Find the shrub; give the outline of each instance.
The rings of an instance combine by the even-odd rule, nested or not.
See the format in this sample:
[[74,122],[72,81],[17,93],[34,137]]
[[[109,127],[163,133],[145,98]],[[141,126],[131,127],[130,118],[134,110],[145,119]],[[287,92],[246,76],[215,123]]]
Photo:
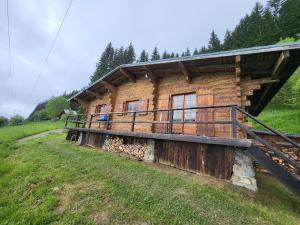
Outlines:
[[24,122],[24,118],[20,115],[16,115],[10,118],[10,124],[13,125],[19,125],[23,123]]
[[64,109],[70,109],[70,105],[66,98],[62,96],[58,96],[60,97],[55,97],[49,100],[46,105],[46,111],[49,118],[53,119],[59,115]]
[[45,109],[42,109],[34,113],[33,117],[34,121],[38,121],[47,120],[49,119],[48,115]]
[[9,120],[6,118],[2,116],[0,116],[0,127],[8,125]]

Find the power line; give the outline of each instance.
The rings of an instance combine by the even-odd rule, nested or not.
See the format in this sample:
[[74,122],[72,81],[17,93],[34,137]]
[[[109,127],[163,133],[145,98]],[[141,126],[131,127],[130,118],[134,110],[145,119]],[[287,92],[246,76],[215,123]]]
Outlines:
[[55,36],[49,50],[43,63],[40,71],[37,77],[37,78],[34,83],[33,87],[30,92],[29,95],[30,98],[33,93],[43,72],[50,55],[51,54],[57,39],[59,34],[61,30],[67,15],[69,11],[72,4],[73,0],[70,0],[68,7],[61,22],[61,23]]
[[9,8],[9,3],[8,3],[9,1],[7,0],[6,2],[7,6],[6,8],[7,24],[7,30],[8,42],[8,46],[9,62],[9,75],[11,83],[11,94],[13,97],[13,84],[12,69],[12,65],[11,48],[11,42],[10,29],[10,25]]

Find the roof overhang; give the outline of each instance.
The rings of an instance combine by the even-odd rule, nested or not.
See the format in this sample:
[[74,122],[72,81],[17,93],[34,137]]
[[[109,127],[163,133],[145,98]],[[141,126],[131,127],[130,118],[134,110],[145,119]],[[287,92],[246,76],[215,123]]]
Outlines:
[[[174,58],[138,63],[126,64],[119,66],[73,96],[68,100],[72,101],[79,98],[88,101],[103,93],[106,93],[109,89],[117,86],[125,82],[135,82],[135,79],[146,75],[153,76],[153,74],[158,78],[174,74],[182,74],[188,81],[194,77],[206,74],[214,74],[223,73],[234,74],[236,65],[236,56],[240,56],[241,77],[248,75],[255,79],[273,76],[279,81],[277,82],[265,84],[250,97],[252,103],[248,111],[254,115],[258,115],[287,80],[294,72],[300,64],[300,42],[294,42],[290,43],[241,49],[204,54],[193,56]],[[285,54],[289,54],[287,58]]]

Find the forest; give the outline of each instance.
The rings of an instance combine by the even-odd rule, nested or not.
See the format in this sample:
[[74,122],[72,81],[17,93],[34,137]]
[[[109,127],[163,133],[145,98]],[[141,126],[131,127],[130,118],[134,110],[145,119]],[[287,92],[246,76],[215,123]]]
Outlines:
[[[105,49],[101,54],[93,74],[89,75],[89,82],[92,83],[113,69],[122,64],[150,61],[170,58],[183,57],[219,51],[223,51],[250,47],[266,45],[296,41],[300,40],[300,0],[269,0],[265,6],[257,2],[250,14],[246,14],[238,23],[233,30],[227,30],[222,40],[213,29],[212,30],[208,44],[194,49],[187,48],[181,53],[167,50],[159,51],[157,47],[153,46],[153,51],[150,53],[143,49],[138,55],[135,51],[133,42],[126,46],[114,47],[112,43],[108,43]],[[300,70],[298,69],[269,104],[268,108],[279,108],[286,107],[293,108],[300,107]],[[52,98],[37,105],[28,118],[29,121],[38,120],[51,119],[51,116],[45,112],[46,105]],[[61,96],[67,99],[79,91],[75,90],[69,93],[64,93]],[[76,105],[69,105],[68,107],[77,111]]]

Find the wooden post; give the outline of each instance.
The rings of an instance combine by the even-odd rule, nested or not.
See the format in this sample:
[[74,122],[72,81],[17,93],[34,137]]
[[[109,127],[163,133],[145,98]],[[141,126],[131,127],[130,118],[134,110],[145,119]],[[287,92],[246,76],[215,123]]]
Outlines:
[[171,109],[169,112],[169,118],[168,129],[168,133],[172,134],[173,119],[173,115],[174,109]]
[[131,132],[134,132],[135,120],[136,116],[136,112],[133,112],[132,122],[131,127]]
[[67,116],[65,123],[65,127],[67,127],[69,116]]
[[236,110],[235,106],[232,106],[231,109],[231,126],[232,124],[231,132],[232,138],[237,138],[237,123]]
[[76,127],[79,127],[79,123],[80,117],[81,116],[77,115],[76,120]]
[[94,116],[95,115],[91,114],[89,124],[89,128],[91,128],[92,121]]

